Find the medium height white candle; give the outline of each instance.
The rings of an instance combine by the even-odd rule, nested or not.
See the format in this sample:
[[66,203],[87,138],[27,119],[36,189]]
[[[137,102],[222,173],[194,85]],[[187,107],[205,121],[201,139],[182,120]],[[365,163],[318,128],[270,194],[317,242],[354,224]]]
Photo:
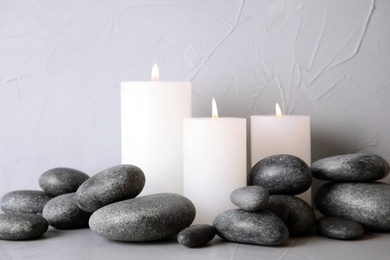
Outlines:
[[198,224],[202,223],[211,224],[213,220],[219,213],[232,208],[237,208],[230,202],[230,193],[234,190],[241,187],[246,186],[247,173],[246,164],[246,119],[242,118],[217,118],[216,111],[216,106],[214,103],[213,118],[197,118],[185,119],[183,124],[184,132],[183,142],[184,166],[183,170],[184,176],[184,195],[190,199],[195,205],[197,212],[194,223]]
[[[251,141],[251,165],[253,166],[262,159],[271,155],[280,154],[288,154],[296,156],[300,158],[310,166],[311,162],[311,146],[310,123],[310,116],[290,115],[281,115],[280,109],[277,104],[277,114],[273,116],[272,115],[264,116],[251,116],[250,119]],[[309,190],[297,196],[311,204],[311,188]]]
[[183,194],[182,156],[183,118],[191,117],[191,82],[166,82],[158,81],[158,68],[154,65],[152,77],[153,80],[148,82],[121,82],[121,105],[122,157],[122,163],[135,165],[141,168],[145,174],[146,180],[144,189],[141,194],[144,195],[163,192],[169,192]]

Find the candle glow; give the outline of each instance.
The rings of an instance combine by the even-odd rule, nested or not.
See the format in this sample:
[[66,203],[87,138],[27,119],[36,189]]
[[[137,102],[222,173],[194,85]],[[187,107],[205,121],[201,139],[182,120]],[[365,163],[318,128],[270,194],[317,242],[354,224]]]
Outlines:
[[216,102],[214,98],[212,100],[212,118],[218,118],[218,111]]
[[278,103],[276,103],[275,108],[276,112],[276,116],[279,117],[283,116],[282,115],[281,109]]
[[154,64],[152,68],[151,79],[153,81],[158,81],[159,79],[159,70],[157,64]]

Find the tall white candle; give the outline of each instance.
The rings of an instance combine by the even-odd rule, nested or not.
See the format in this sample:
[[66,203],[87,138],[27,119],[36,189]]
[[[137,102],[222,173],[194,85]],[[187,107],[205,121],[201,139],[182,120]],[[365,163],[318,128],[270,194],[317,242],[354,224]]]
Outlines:
[[198,224],[202,223],[211,224],[213,220],[219,213],[232,208],[237,208],[230,202],[230,193],[234,190],[241,187],[246,186],[247,171],[246,166],[246,119],[242,118],[219,118],[215,115],[216,105],[214,105],[214,114],[213,118],[197,118],[185,119],[183,124],[184,132],[183,142],[184,166],[183,170],[184,176],[184,195],[190,199],[195,205],[197,212],[194,223]]
[[183,194],[182,156],[183,118],[191,117],[191,82],[166,82],[158,81],[158,67],[154,66],[152,78],[154,80],[147,82],[121,82],[121,105],[122,157],[122,163],[135,165],[139,167],[144,171],[146,179],[145,187],[141,194],[142,195],[164,192],[169,192]]
[[[311,162],[311,146],[310,123],[310,116],[290,115],[286,116],[277,111],[277,115],[259,116],[250,116],[251,156],[251,165],[253,166],[262,159],[271,155],[280,154],[288,154],[296,156],[302,159],[310,166]],[[309,190],[297,196],[311,204],[311,188]]]

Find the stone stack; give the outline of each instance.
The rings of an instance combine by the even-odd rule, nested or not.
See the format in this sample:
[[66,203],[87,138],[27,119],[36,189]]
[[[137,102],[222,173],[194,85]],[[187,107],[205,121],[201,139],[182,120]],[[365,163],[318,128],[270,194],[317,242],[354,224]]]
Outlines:
[[44,234],[48,229],[49,224],[57,228],[76,228],[82,226],[87,226],[88,220],[90,214],[79,209],[73,196],[68,194],[76,192],[79,186],[90,177],[82,172],[74,169],[61,167],[51,169],[43,173],[39,179],[39,184],[42,190],[19,190],[10,192],[5,194],[1,197],[0,203],[1,209],[7,214],[0,214],[1,223],[0,228],[0,239],[11,240],[23,240],[36,238]]
[[317,190],[314,197],[314,203],[318,209],[325,217],[318,220],[316,225],[318,232],[326,236],[337,239],[353,239],[362,235],[365,229],[372,231],[390,231],[390,185],[378,181],[388,175],[390,168],[388,162],[378,155],[367,153],[357,153],[329,157],[321,159],[313,163],[311,167],[313,177],[322,180],[329,181]]
[[68,168],[55,168],[43,173],[39,179],[39,184],[44,191],[32,191],[24,190],[7,193],[1,199],[1,208],[7,214],[0,214],[0,239],[15,240],[33,239],[40,236],[46,232],[49,225],[59,229],[66,229],[88,227],[97,234],[108,239],[120,241],[134,241],[138,242],[158,240],[168,238],[178,234],[181,230],[189,226],[195,218],[195,206],[186,198],[177,194],[164,193],[138,197],[145,185],[145,176],[141,169],[132,165],[118,165],[102,171],[91,177],[80,171]]
[[293,195],[299,194],[304,192],[310,188],[312,181],[311,172],[309,166],[301,159],[291,155],[281,154],[267,157],[259,161],[251,170],[249,176],[249,186],[240,188],[231,193],[231,201],[240,209],[234,209],[223,212],[214,219],[213,225],[216,229],[219,236],[229,241],[272,246],[281,245],[285,243],[289,236],[301,235],[307,233],[313,228],[315,221],[315,216],[313,210],[309,204]]
[[[35,239],[45,233],[49,225],[58,229],[89,227],[92,231],[105,238],[118,241],[141,242],[165,239],[176,235],[179,243],[189,247],[201,246],[212,240],[216,234],[223,239],[234,242],[271,246],[283,245],[290,236],[307,234],[315,225],[319,233],[335,239],[353,239],[362,235],[365,229],[377,231],[390,231],[390,184],[377,182],[389,174],[390,166],[382,157],[372,154],[359,153],[325,158],[314,162],[310,168],[304,161],[294,156],[282,154],[270,156],[259,161],[251,170],[249,176],[249,185],[232,191],[230,199],[239,208],[225,211],[216,216],[212,225],[198,225],[190,226],[195,217],[196,211],[193,203],[182,195],[167,193],[155,194],[138,197],[145,184],[145,176],[141,169],[132,165],[118,165],[102,171],[91,177],[79,171],[68,168],[56,168],[43,173],[38,181],[43,191],[18,190],[2,195],[0,205],[5,214],[0,214],[0,239],[13,240]],[[304,201],[294,196],[303,192],[310,188],[312,181],[312,173],[315,178],[329,181],[317,190],[313,201],[324,216],[316,221],[313,209]]]

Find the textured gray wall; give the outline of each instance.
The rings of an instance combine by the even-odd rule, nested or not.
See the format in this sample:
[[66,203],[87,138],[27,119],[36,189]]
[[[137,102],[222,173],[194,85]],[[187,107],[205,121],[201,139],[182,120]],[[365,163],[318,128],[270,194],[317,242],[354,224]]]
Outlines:
[[128,80],[149,80],[151,65],[155,62],[159,64],[162,80],[193,81],[193,116],[210,116],[210,98],[216,97],[221,116],[248,117],[255,114],[273,114],[275,101],[281,104],[285,114],[303,114],[311,116],[312,134],[312,160],[326,156],[361,151],[378,153],[390,161],[390,87],[390,0],[331,0],[327,1],[297,0],[228,0],[202,0],[184,1],[174,0],[102,1],[90,0],[58,1],[44,0],[38,1],[0,0],[0,194],[17,189],[38,189],[38,177],[47,169],[59,166],[74,167],[92,175],[110,166],[120,163],[120,82]]

